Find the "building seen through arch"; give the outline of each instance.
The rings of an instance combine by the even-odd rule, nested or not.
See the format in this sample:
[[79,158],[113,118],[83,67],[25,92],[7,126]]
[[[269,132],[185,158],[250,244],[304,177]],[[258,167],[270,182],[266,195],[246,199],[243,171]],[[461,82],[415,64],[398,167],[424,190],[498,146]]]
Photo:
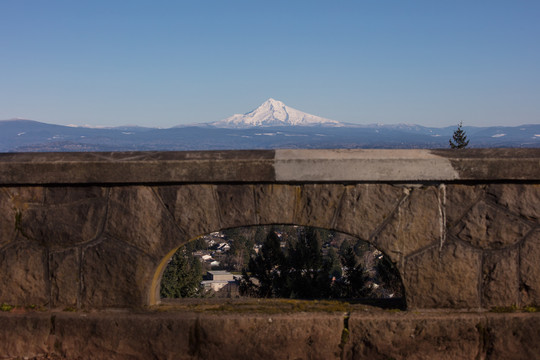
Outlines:
[[330,299],[364,301],[375,304],[393,303],[404,307],[404,290],[399,274],[388,257],[367,242],[345,234],[324,229],[300,226],[283,225],[279,226],[257,226],[233,228],[201,236],[178,249],[171,259],[163,274],[160,293],[162,298],[183,298],[187,297],[214,298],[237,298],[244,297],[310,299]]

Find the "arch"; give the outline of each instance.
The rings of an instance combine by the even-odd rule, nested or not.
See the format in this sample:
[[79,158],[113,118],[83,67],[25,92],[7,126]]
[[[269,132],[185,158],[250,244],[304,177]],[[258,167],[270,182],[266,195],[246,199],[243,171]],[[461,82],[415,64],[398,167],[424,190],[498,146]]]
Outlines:
[[[289,234],[280,240],[285,241],[292,247],[285,245],[289,250],[285,256],[289,265],[285,265],[290,271],[296,267],[290,268],[290,261],[295,261],[290,256],[290,252],[297,248],[297,242],[313,231],[312,236],[324,236],[319,238],[318,251],[321,255],[321,262],[318,266],[322,266],[317,270],[323,270],[323,264],[330,259],[323,254],[334,248],[334,259],[333,266],[347,266],[352,269],[359,265],[363,275],[361,279],[356,276],[356,281],[360,281],[358,285],[362,284],[362,291],[354,291],[353,288],[344,287],[344,283],[340,280],[342,275],[337,275],[335,286],[330,286],[331,277],[328,278],[328,288],[319,295],[306,295],[308,298],[321,296],[325,299],[328,295],[331,299],[346,299],[351,300],[357,298],[362,301],[379,306],[397,306],[402,308],[406,305],[403,283],[394,265],[384,253],[380,252],[377,248],[362,240],[350,235],[327,229],[293,225],[278,225],[274,224],[267,226],[262,225],[232,228],[232,230],[239,230],[246,238],[259,245],[266,241],[268,235],[274,230],[279,234]],[[349,257],[349,261],[355,261],[354,265],[345,265],[341,259],[346,254],[346,250],[343,246],[352,246],[358,258],[353,260]],[[397,292],[398,296],[391,301],[383,295],[389,290]],[[156,296],[154,302],[158,300],[159,285],[163,285],[160,281],[154,285]],[[284,287],[282,291],[296,293],[295,288]],[[261,229],[265,239],[254,239]],[[163,273],[167,261],[162,261],[159,271]],[[237,239],[233,236],[222,240],[230,243]],[[245,261],[241,266],[244,270],[248,265]],[[333,273],[332,269],[327,269],[329,277]],[[292,278],[305,277],[299,273]],[[182,250],[189,242],[180,247],[177,251]],[[305,251],[313,245],[306,244],[307,248],[300,251]],[[169,259],[174,254],[166,254]],[[300,281],[313,281],[306,278]],[[309,268],[295,268],[297,269],[309,270]],[[314,284],[303,290],[311,289]],[[224,233],[231,228],[219,232]],[[363,250],[357,250],[358,245]],[[305,257],[301,262],[307,261]],[[333,241],[333,246],[328,242]],[[160,279],[155,275],[155,280]],[[211,233],[204,236],[215,234]]]

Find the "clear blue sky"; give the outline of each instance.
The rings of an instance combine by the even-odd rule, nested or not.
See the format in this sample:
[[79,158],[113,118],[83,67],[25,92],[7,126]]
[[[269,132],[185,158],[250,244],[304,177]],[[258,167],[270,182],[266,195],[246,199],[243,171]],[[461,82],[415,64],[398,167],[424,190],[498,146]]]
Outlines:
[[430,126],[456,125],[460,120],[466,125],[516,125],[540,122],[540,0],[409,0],[303,1],[215,0],[172,1],[110,0],[0,0],[0,119],[23,118],[58,124],[131,125],[166,127],[187,123],[214,121],[251,110],[270,97],[280,100],[293,108],[339,121],[359,123],[414,123]]

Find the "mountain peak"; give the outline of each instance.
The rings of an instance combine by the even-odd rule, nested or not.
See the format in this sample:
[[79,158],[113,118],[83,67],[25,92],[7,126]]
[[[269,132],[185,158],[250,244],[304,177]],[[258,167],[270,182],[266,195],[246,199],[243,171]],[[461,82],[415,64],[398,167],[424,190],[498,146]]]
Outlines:
[[270,98],[251,112],[243,114],[236,114],[223,120],[212,123],[210,124],[217,127],[243,128],[250,127],[289,126],[343,126],[339,122],[309,114],[303,112],[287,106],[281,101]]

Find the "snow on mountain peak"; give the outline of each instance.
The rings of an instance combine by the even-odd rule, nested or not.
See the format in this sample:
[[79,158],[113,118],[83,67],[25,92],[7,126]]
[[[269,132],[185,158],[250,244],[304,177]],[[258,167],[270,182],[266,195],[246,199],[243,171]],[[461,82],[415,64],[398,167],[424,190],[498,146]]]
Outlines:
[[336,121],[309,114],[303,112],[287,106],[283,102],[270,98],[254,110],[245,114],[236,114],[228,118],[210,124],[217,127],[234,128],[257,127],[282,126],[344,126]]

